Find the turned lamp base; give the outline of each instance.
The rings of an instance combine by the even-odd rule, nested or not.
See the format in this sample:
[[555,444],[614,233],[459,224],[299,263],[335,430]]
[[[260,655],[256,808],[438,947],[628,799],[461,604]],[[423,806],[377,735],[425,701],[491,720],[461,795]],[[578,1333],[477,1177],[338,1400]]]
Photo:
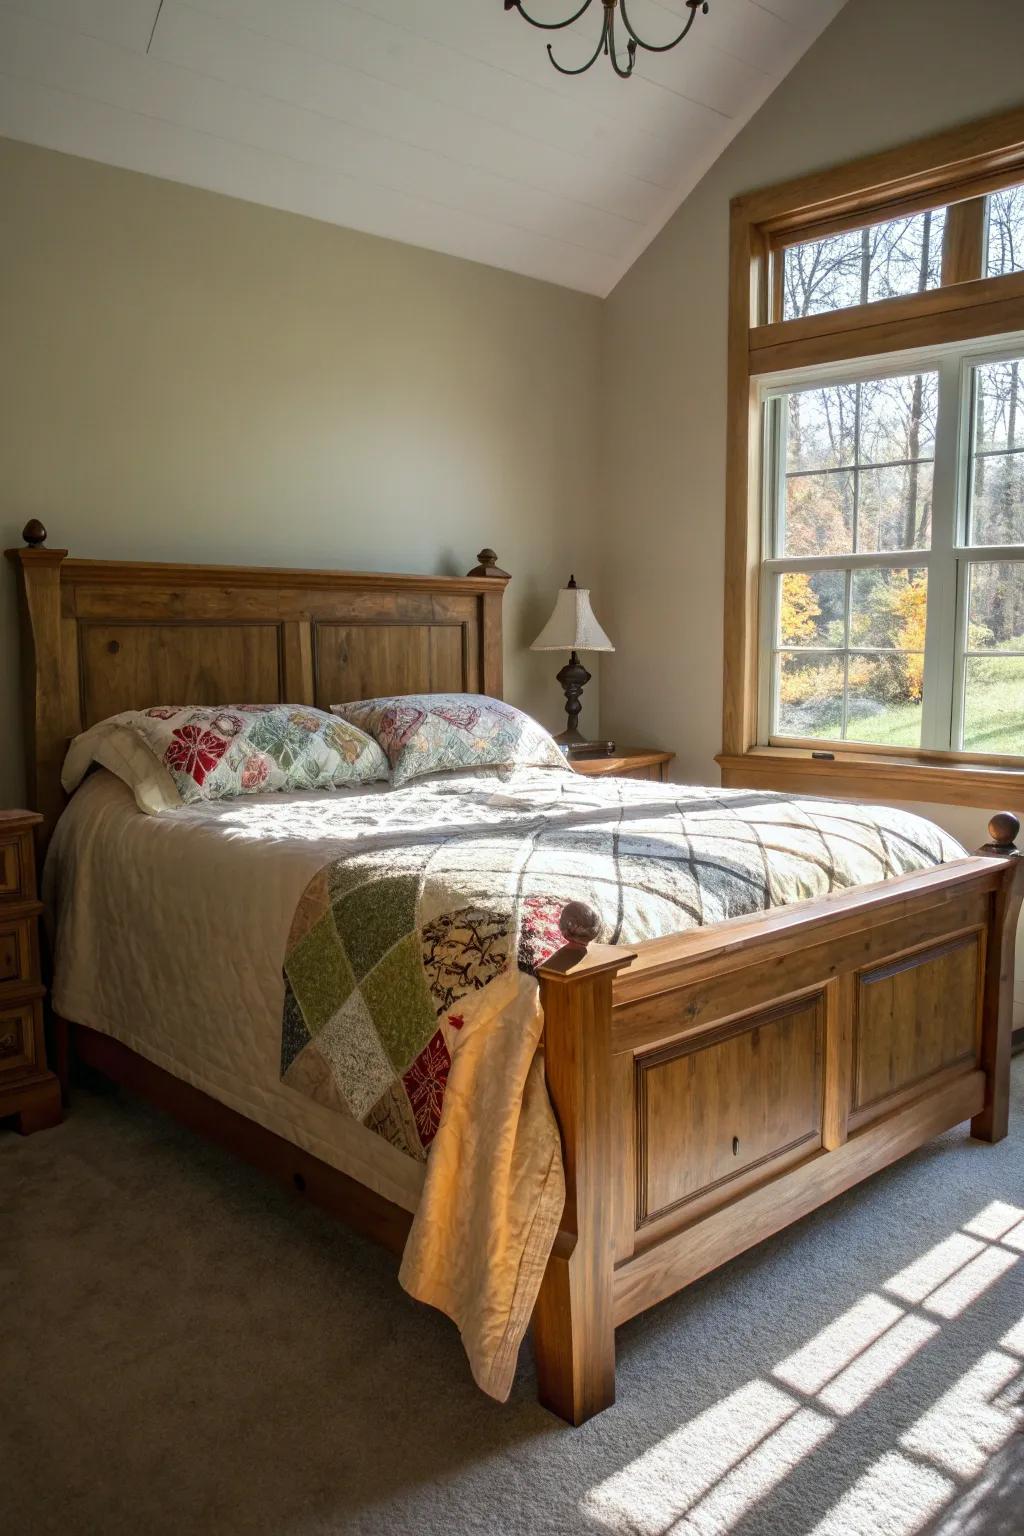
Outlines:
[[554,738],[561,745],[573,746],[584,743],[585,739],[577,727],[582,707],[581,693],[584,687],[591,679],[591,674],[580,660],[574,649],[569,660],[557,673],[557,679],[563,688],[566,701],[567,729]]

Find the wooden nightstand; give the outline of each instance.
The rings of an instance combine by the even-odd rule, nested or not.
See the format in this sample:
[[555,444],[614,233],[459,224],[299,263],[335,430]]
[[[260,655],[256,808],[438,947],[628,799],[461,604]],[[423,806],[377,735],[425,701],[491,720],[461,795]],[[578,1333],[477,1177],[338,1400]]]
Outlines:
[[24,811],[0,811],[0,1118],[13,1117],[22,1135],[57,1125],[62,1117],[60,1088],[56,1076],[46,1068],[42,999],[45,993],[40,974],[38,924],[43,905],[37,900],[33,836],[43,817]]
[[674,757],[674,753],[652,749],[622,748],[612,755],[570,756],[568,761],[575,772],[590,776],[616,776],[643,780],[666,781],[668,765]]

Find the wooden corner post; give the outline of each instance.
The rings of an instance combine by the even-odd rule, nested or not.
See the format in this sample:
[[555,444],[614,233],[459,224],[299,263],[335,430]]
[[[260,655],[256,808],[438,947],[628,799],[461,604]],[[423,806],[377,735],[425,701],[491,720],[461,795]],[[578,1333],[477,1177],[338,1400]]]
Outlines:
[[1008,1128],[1014,997],[1014,970],[1017,929],[1024,897],[1024,856],[1017,844],[1021,820],[1010,811],[994,815],[988,826],[990,842],[977,851],[982,855],[1000,857],[1007,861],[1007,876],[995,894],[987,948],[979,1064],[986,1075],[985,1106],[971,1121],[971,1134],[977,1138],[994,1143],[1006,1137]]
[[535,1308],[533,1324],[540,1401],[574,1426],[582,1423],[615,1402],[615,1356],[613,1302],[614,1216],[612,1205],[616,1157],[624,1154],[615,1144],[612,1111],[612,1066],[611,1043],[612,989],[615,974],[635,957],[630,950],[592,944],[601,926],[597,914],[585,903],[571,902],[564,908],[559,926],[568,943],[538,969],[544,1017],[545,1078],[562,1134],[566,1195],[563,1217]]
[[22,530],[26,547],[7,551],[7,555],[14,565],[20,590],[21,653],[23,714],[27,795],[30,805],[43,815],[42,836],[44,846],[61,812],[60,773],[67,742],[61,681],[61,567],[69,551],[45,548],[46,528],[35,518]]

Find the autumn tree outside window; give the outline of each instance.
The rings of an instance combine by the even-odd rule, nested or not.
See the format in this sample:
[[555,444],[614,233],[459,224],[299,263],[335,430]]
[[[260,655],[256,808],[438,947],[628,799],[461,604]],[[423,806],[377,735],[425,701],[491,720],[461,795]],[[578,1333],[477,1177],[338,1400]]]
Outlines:
[[1024,616],[1024,111],[735,201],[732,210],[726,684],[722,764],[724,782],[837,793],[878,794],[988,804],[1011,783],[1024,801]]

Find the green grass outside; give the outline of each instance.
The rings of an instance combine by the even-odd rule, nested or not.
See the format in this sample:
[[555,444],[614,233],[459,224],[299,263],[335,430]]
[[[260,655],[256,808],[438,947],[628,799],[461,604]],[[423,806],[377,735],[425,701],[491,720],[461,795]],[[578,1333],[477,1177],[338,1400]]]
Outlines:
[[[1024,755],[1024,656],[995,661],[986,657],[972,660],[968,700],[964,723],[964,750],[979,753]],[[921,704],[908,702],[883,706],[876,713],[852,718],[848,724],[847,741],[894,746],[916,746],[920,742]],[[825,739],[839,737],[838,718],[833,729],[824,728],[818,733]]]

